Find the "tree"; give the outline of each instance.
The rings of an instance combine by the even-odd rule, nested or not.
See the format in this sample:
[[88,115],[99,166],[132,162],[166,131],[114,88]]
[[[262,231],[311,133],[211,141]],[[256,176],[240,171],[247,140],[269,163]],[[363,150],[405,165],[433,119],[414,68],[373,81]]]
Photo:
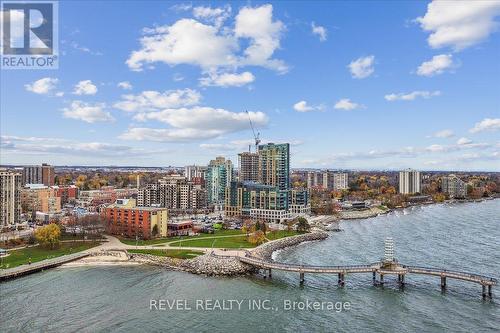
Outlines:
[[260,230],[258,230],[256,231],[250,235],[248,241],[252,244],[260,245],[260,244],[264,243],[266,239],[265,234]]
[[301,232],[305,232],[309,231],[310,227],[310,226],[307,220],[303,217],[299,217],[297,220],[297,231]]
[[260,224],[260,229],[264,234],[265,235],[266,235],[267,229],[268,229],[266,223],[264,222],[262,222],[261,226]]
[[41,244],[46,246],[49,245],[52,250],[56,244],[57,245],[58,244],[60,239],[61,233],[59,226],[53,223],[50,224],[39,228],[38,227],[35,231],[35,237],[37,241]]
[[444,202],[444,201],[446,198],[444,194],[440,193],[435,193],[437,194],[433,195],[433,198],[435,202]]
[[158,234],[158,225],[156,225],[158,224],[154,225],[152,229],[152,233],[153,237],[156,237]]
[[253,221],[249,219],[247,219],[243,221],[242,232],[246,234],[247,238],[251,232],[255,231]]
[[290,232],[292,231],[292,228],[295,223],[296,222],[292,220],[288,220],[285,222],[287,227],[287,231]]

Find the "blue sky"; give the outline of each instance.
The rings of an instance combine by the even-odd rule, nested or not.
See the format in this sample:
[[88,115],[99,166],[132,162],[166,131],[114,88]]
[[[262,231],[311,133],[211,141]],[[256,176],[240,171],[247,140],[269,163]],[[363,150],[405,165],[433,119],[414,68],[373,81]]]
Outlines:
[[59,48],[61,53],[59,70],[1,70],[1,163],[6,164],[32,164],[46,162],[58,165],[132,165],[155,166],[204,164],[219,154],[237,161],[237,152],[247,150],[253,139],[245,110],[248,110],[264,142],[291,142],[293,167],[372,169],[396,169],[410,167],[426,170],[500,170],[500,36],[499,32],[500,2],[421,2],[415,1],[377,2],[373,1],[335,2],[211,2],[115,1],[87,2],[67,1],[59,4]]

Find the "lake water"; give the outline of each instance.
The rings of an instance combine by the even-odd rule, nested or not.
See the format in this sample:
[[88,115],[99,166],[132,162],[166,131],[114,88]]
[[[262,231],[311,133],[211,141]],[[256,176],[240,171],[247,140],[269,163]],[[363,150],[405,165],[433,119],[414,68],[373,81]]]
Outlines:
[[[386,277],[386,285],[382,287],[372,285],[371,275],[347,275],[345,288],[337,288],[337,275],[306,275],[304,285],[300,287],[298,274],[274,272],[271,280],[258,276],[227,278],[204,277],[147,266],[126,267],[61,267],[0,284],[0,332],[62,331],[77,332],[139,332],[158,331],[181,332],[262,332],[285,331],[307,332],[316,331],[357,332],[361,331],[380,332],[498,332],[500,325],[500,285],[493,288],[493,300],[482,300],[480,285],[447,279],[448,289],[443,295],[440,290],[438,277],[407,275],[405,290],[399,290],[394,277]],[[327,240],[303,244],[276,254],[276,260],[296,263],[326,265],[371,263],[382,258],[385,237],[392,236],[395,243],[395,254],[400,263],[440,267],[485,274],[500,278],[500,199],[478,203],[448,204],[417,207],[366,220],[341,222],[341,227],[345,232],[333,233]],[[150,310],[151,300],[179,300],[179,304],[189,306],[192,310]],[[286,310],[285,304],[304,301],[323,302],[323,309]],[[349,305],[349,309],[338,312],[327,308],[328,304]],[[226,301],[226,309],[217,309],[210,300]],[[262,305],[260,309],[248,306],[248,300]],[[243,302],[239,310],[236,301]],[[232,299],[234,308],[228,308]]]

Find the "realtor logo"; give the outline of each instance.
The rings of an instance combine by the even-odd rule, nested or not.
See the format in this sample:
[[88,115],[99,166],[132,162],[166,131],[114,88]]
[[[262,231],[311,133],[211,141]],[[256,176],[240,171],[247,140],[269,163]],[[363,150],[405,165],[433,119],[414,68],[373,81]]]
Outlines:
[[1,27],[1,65],[2,69],[58,69],[58,45],[57,2],[18,2],[6,1],[2,2],[1,13],[2,22]]

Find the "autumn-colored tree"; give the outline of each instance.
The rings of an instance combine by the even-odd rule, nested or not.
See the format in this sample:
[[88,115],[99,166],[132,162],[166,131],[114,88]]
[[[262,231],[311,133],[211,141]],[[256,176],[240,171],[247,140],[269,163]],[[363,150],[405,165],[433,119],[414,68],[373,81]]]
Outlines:
[[396,194],[396,190],[394,186],[390,186],[386,189],[386,193],[389,194]]
[[292,231],[293,226],[296,222],[293,220],[288,220],[284,223],[286,223],[287,229],[288,232]]
[[265,242],[266,238],[264,232],[260,230],[258,230],[249,235],[248,241],[252,244],[259,245]]
[[444,202],[444,201],[446,198],[444,194],[442,193],[437,193],[433,195],[433,200],[436,202]]
[[38,242],[42,245],[46,246],[48,245],[51,249],[55,248],[53,247],[58,244],[60,239],[61,233],[59,226],[53,223],[50,224],[39,228],[38,227],[35,231],[35,237]]
[[255,231],[255,227],[253,221],[249,219],[247,219],[243,221],[242,232],[246,234],[248,239],[249,234]]

